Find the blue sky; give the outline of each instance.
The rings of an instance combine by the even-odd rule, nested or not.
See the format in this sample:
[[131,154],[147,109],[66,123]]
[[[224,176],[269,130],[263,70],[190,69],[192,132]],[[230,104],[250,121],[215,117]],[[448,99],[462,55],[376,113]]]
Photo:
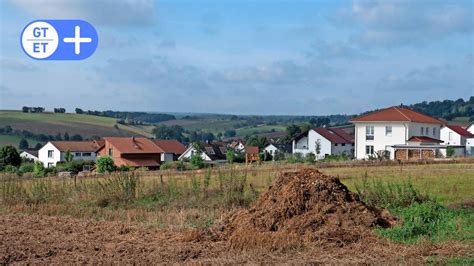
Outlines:
[[[84,109],[171,112],[205,112],[209,113],[323,115],[341,113],[357,113],[376,108],[423,101],[464,98],[474,95],[474,1],[322,1],[216,0],[212,1],[94,0],[1,0],[0,8],[0,109],[18,109],[24,106],[64,107],[71,111],[77,106]],[[93,56],[83,61],[35,61],[24,54],[19,44],[21,30],[33,19],[84,19],[94,25],[99,35],[99,47]]]

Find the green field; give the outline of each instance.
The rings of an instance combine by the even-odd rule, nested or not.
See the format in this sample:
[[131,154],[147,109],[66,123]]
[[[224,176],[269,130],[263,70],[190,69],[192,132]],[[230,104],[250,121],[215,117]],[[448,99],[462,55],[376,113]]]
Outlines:
[[[12,145],[18,148],[18,145],[20,141],[22,138],[18,136],[2,135],[0,135],[0,146],[7,145]],[[27,140],[30,147],[34,147],[38,142],[38,141],[31,139],[27,138],[26,140]]]
[[17,130],[26,130],[36,134],[56,135],[57,133],[63,134],[67,131],[69,135],[79,134],[84,137],[101,136],[123,136],[136,135],[151,136],[151,127],[142,126],[138,127],[125,125],[116,124],[116,119],[112,118],[80,114],[43,112],[45,113],[24,113],[20,111],[0,111],[0,127],[4,127],[8,125]]

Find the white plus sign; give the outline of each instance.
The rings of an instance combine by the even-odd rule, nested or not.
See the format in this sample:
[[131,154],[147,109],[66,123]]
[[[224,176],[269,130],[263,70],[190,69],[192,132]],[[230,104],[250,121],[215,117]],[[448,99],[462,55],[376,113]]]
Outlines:
[[89,43],[93,40],[90,38],[85,37],[81,38],[80,35],[80,28],[81,27],[77,26],[75,28],[75,36],[72,38],[63,38],[63,41],[66,43],[74,43],[75,45],[75,54],[80,54],[80,44],[83,43]]

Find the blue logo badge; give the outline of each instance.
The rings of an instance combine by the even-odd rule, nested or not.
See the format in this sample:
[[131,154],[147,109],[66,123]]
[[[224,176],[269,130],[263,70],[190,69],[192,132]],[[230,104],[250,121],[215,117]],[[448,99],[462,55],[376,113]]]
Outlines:
[[91,24],[82,20],[38,20],[30,23],[24,28],[21,37],[21,43],[23,51],[31,58],[39,60],[82,60],[92,55],[98,46],[98,34]]

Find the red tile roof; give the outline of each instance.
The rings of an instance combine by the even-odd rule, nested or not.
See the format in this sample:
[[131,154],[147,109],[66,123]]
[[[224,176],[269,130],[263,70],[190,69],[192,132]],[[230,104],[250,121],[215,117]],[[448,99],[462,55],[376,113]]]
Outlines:
[[445,126],[449,128],[458,134],[464,137],[470,138],[474,138],[474,134],[471,133],[464,128],[460,126],[454,125],[447,125]]
[[65,151],[88,152],[95,152],[100,149],[103,145],[103,143],[102,142],[94,141],[51,141],[52,145],[56,147],[59,150],[65,152]]
[[259,147],[257,146],[248,146],[245,148],[245,152],[248,154],[258,154],[259,152]]
[[412,110],[404,107],[391,107],[389,108],[383,109],[362,115],[358,117],[351,119],[350,122],[379,122],[377,121],[386,122],[415,122],[424,123],[443,124],[443,122],[437,119],[421,113]]
[[152,141],[166,153],[172,153],[177,155],[181,155],[186,149],[186,147],[178,141],[176,140],[160,140],[156,139]]
[[312,129],[332,143],[343,144],[348,144],[353,143],[353,141],[351,137],[346,133],[341,133],[342,130],[339,130],[327,128],[314,128]]
[[149,139],[144,137],[107,137],[103,139],[108,142],[117,149],[120,153],[125,154],[145,154],[161,153],[165,152],[159,147],[155,143]]
[[414,142],[431,143],[442,143],[443,141],[429,137],[425,136],[412,136],[408,141]]

